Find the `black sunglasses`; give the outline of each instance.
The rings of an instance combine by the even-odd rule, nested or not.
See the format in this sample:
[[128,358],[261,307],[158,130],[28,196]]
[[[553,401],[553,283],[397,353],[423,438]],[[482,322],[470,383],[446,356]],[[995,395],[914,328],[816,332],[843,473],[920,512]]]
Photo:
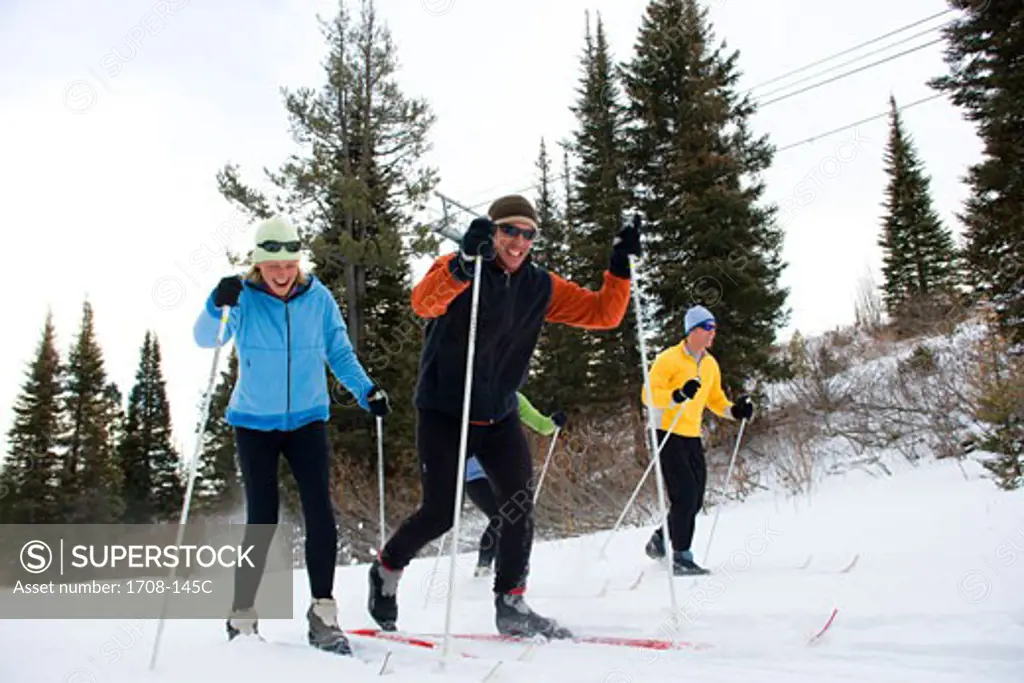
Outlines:
[[268,252],[273,253],[279,252],[283,249],[291,253],[297,253],[301,247],[301,241],[292,241],[284,242],[273,240],[268,240],[258,244],[257,246]]
[[537,230],[532,228],[522,228],[512,224],[498,224],[502,232],[512,238],[515,238],[521,236],[528,241],[532,241],[535,237],[537,233]]

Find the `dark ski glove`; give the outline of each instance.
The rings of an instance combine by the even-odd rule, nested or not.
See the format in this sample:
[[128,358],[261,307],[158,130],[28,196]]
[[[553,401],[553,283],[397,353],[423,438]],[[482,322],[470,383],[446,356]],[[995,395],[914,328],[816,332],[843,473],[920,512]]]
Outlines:
[[748,395],[743,395],[739,397],[730,410],[732,416],[737,420],[750,419],[753,413],[753,406]]
[[621,229],[614,239],[609,269],[612,274],[624,278],[630,278],[630,270],[629,255],[640,256],[642,252],[640,238],[640,232],[641,218],[636,213],[630,225]]
[[567,421],[567,416],[564,412],[559,410],[552,414],[551,419],[558,429],[562,429]]
[[219,308],[226,305],[231,306],[237,305],[243,286],[241,278],[237,276],[229,276],[221,279],[214,291],[214,305]]
[[483,216],[472,221],[469,227],[462,237],[459,256],[452,260],[452,272],[460,281],[467,281],[472,279],[475,266],[473,258],[478,255],[482,256],[484,260],[492,260],[495,255],[493,240],[495,225],[492,221]]
[[680,388],[674,390],[672,394],[673,401],[678,404],[684,403],[686,401],[694,398],[701,386],[700,380],[697,377],[689,380]]
[[369,407],[369,411],[376,416],[383,417],[390,412],[389,397],[383,389],[376,385],[372,386],[367,395],[367,402]]

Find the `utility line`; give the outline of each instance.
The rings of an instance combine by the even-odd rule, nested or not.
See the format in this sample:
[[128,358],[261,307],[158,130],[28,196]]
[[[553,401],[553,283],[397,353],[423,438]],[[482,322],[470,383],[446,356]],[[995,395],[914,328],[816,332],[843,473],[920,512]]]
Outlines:
[[[889,115],[891,111],[887,110],[878,114],[852,122],[836,128],[816,134],[795,142],[780,147],[775,150],[776,154],[836,134]],[[943,93],[938,93],[922,98],[896,108],[897,113],[937,99],[942,97]],[[460,205],[456,205],[459,209],[471,215],[476,215],[476,211],[489,205],[490,200],[485,202],[467,207]],[[536,183],[512,192],[514,194],[522,194],[538,187]],[[552,182],[566,179],[568,174],[564,173],[552,178]]]
[[867,46],[891,36],[897,34],[931,20],[942,16],[954,11],[953,9],[947,9],[930,16],[916,21],[839,52],[773,78],[752,87],[748,92],[752,91],[827,62],[861,48]]
[[[858,62],[869,57],[933,32],[945,26],[945,25],[940,26],[917,33],[903,39],[864,54],[860,56],[794,81],[786,85],[761,94],[757,97],[764,98],[786,90],[796,85],[812,80],[836,70]],[[750,94],[749,89],[746,94]]]
[[[865,47],[954,11],[953,9],[948,9],[910,23],[831,55],[758,84],[747,90],[746,95],[752,91],[827,62],[861,48]],[[800,89],[758,104],[759,109],[763,107],[815,89],[907,55],[935,44],[943,39],[934,40],[850,71],[839,74],[827,80],[815,83]],[[942,28],[949,24],[943,24],[890,44],[854,59],[818,72],[819,76],[900,44]],[[762,95],[770,95],[815,77],[810,76]],[[485,201],[472,207],[476,209],[484,207],[490,202]],[[564,180],[567,174],[553,177],[553,181]],[[537,185],[532,185],[521,191],[532,189]],[[861,121],[850,126],[860,125]],[[816,136],[808,140],[812,140],[821,136]],[[464,211],[465,207],[458,207]]]
[[757,104],[758,110],[775,103],[789,98],[818,88],[828,84],[893,60],[943,41],[942,37],[896,54],[843,73],[823,81],[818,82],[797,90],[767,101],[761,102]]
[[[776,153],[788,150],[801,145],[812,142],[824,137],[830,136],[836,133],[845,131],[860,125],[890,115],[889,110],[883,112],[828,131],[823,132],[796,142],[785,145],[776,149]],[[938,93],[895,108],[898,113],[910,108],[942,97],[943,93]]]

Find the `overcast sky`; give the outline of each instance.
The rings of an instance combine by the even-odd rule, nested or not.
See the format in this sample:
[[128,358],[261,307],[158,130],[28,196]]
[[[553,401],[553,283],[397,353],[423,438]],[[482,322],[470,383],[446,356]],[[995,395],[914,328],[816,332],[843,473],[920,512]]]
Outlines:
[[[0,175],[10,290],[0,389],[5,444],[13,402],[35,350],[48,306],[54,312],[62,354],[73,341],[85,296],[92,302],[108,371],[126,396],[132,385],[144,332],[153,329],[161,342],[176,435],[189,452],[212,352],[194,347],[191,325],[215,281],[229,272],[222,242],[244,251],[253,234],[215,189],[215,172],[228,161],[240,163],[245,180],[259,183],[263,166],[275,168],[292,150],[279,88],[321,85],[324,49],[315,13],[335,14],[336,3],[307,0],[111,0],[104,2],[5,0],[0,7]],[[398,46],[404,92],[428,99],[438,117],[429,161],[440,170],[440,191],[482,210],[499,193],[523,190],[535,182],[534,164],[542,136],[552,145],[569,134],[587,9],[601,12],[616,59],[628,58],[646,3],[640,0],[525,0],[518,2],[451,0],[385,0],[378,7]],[[814,334],[851,321],[859,278],[879,267],[878,237],[885,182],[883,156],[888,121],[882,119],[780,151],[766,179],[769,199],[780,203],[786,232],[784,284],[790,288],[791,323],[782,334]],[[863,0],[857,5],[805,0],[713,0],[710,11],[717,37],[739,50],[744,90],[947,8],[944,0]],[[765,106],[752,124],[781,148],[886,111],[890,92],[902,105],[934,94],[924,81],[945,71],[939,43],[835,82]],[[981,150],[973,128],[944,97],[906,110],[904,118],[928,170],[939,215],[960,234],[955,214],[967,193],[960,179]],[[829,67],[949,21],[949,14],[818,67]],[[940,37],[935,31],[829,74],[833,76]],[[754,90],[764,103],[788,92],[774,90],[817,72],[817,68]]]

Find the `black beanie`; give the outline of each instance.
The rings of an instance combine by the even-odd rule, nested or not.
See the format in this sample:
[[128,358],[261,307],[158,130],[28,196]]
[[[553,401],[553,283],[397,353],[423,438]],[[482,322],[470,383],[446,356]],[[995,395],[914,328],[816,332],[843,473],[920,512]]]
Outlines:
[[529,222],[534,228],[538,227],[539,219],[531,202],[521,195],[508,195],[495,200],[488,210],[488,217],[496,223],[515,220]]

